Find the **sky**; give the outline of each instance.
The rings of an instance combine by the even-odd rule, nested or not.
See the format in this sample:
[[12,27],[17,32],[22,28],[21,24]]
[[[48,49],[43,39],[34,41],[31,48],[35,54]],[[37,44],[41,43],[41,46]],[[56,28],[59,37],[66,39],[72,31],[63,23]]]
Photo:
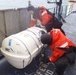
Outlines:
[[[49,4],[48,5],[47,0],[0,0],[0,10],[9,9],[15,9],[20,8],[24,8],[28,6],[28,1],[31,1],[32,5],[37,6],[43,5],[48,8],[51,8],[55,6],[54,4]],[[68,4],[68,0],[61,0],[63,1],[63,5],[67,5]]]

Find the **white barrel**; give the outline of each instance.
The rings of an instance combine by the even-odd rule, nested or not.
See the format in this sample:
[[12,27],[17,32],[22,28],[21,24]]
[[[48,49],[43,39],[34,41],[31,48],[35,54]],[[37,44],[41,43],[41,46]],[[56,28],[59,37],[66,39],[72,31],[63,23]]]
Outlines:
[[24,68],[29,64],[31,63],[32,59],[38,55],[42,49],[43,45],[40,40],[41,32],[41,31],[45,31],[46,32],[44,29],[36,27],[33,27],[29,28],[23,31],[16,34],[14,34],[4,39],[2,43],[1,51],[6,58],[9,63],[13,66],[20,69]]

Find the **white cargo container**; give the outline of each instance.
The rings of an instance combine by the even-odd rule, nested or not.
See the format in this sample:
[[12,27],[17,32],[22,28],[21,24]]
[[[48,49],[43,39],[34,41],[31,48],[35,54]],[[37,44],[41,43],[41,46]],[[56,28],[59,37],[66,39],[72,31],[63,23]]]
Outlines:
[[23,31],[16,34],[14,34],[4,39],[2,43],[1,51],[6,58],[9,63],[13,66],[20,69],[27,67],[26,66],[30,64],[34,57],[35,57],[39,54],[42,49],[43,45],[40,40],[40,38],[41,34],[42,36],[41,31],[45,31],[46,32],[44,29],[36,27],[32,27],[30,28],[29,28]]

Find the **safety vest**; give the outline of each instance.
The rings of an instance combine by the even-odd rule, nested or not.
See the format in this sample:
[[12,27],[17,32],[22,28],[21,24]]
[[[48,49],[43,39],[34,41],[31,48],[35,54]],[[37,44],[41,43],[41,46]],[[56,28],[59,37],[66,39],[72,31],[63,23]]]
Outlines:
[[66,53],[66,51],[59,49],[62,48],[69,48],[69,46],[71,46],[76,47],[76,45],[68,38],[59,30],[61,29],[54,29],[50,31],[50,34],[52,34],[52,45],[51,43],[50,48],[53,52],[52,56],[49,57],[49,61],[50,59],[52,62],[56,62],[55,61]]

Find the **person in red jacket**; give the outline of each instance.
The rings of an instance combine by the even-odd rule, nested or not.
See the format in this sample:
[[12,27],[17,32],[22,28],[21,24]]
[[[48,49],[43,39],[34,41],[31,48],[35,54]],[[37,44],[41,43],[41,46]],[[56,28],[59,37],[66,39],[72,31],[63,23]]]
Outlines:
[[51,56],[48,57],[49,61],[53,62],[54,63],[56,67],[56,71],[58,74],[59,75],[63,75],[64,72],[69,63],[70,63],[70,64],[74,62],[76,58],[76,45],[68,38],[59,30],[61,29],[54,29],[52,30],[48,33],[42,34],[41,38],[41,42],[44,44],[48,44],[50,47],[50,48],[52,51],[53,52]]
[[57,19],[50,11],[49,13],[49,9],[48,11],[44,6],[39,6],[41,7],[36,8],[33,6],[29,6],[27,9],[30,14],[33,15],[33,18],[30,23],[30,27],[34,26],[36,23],[37,19],[40,20],[42,25],[45,26],[45,27],[48,33],[51,29],[55,28],[57,28],[60,29],[65,35],[65,33],[61,27],[62,26],[62,22]]

